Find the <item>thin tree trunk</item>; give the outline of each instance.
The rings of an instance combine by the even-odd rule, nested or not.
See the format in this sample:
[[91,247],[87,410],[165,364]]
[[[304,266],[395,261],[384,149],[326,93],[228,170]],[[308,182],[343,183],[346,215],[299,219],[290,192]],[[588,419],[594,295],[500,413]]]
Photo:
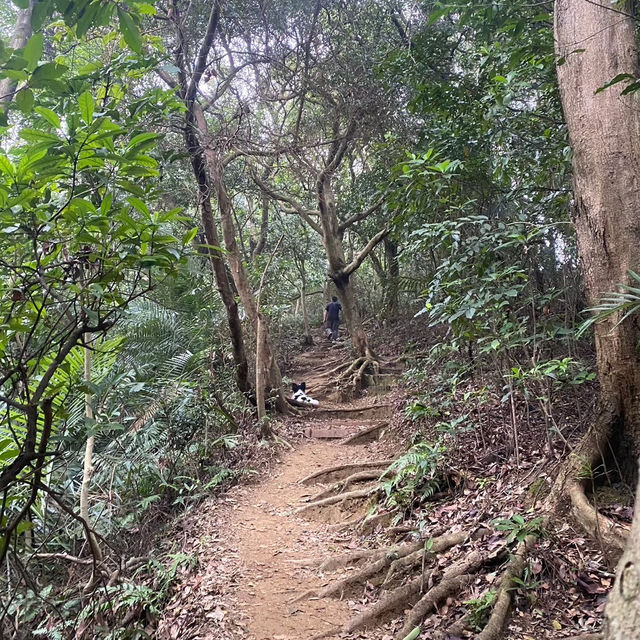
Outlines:
[[[22,49],[27,43],[32,34],[31,21],[34,0],[30,0],[28,7],[18,10],[14,32],[10,45],[12,49]],[[0,110],[6,111],[13,98],[17,85],[17,81],[10,78],[5,78],[0,81]]]
[[[629,270],[637,271],[640,267],[640,104],[640,93],[621,96],[624,83],[597,92],[619,74],[630,74],[634,79],[640,75],[632,2],[614,5],[608,0],[557,0],[555,4],[555,37],[558,56],[562,62],[557,69],[562,101],[574,158],[574,220],[586,292],[591,305],[597,304],[603,295],[615,289],[618,283],[629,283]],[[637,317],[631,316],[622,322],[620,313],[596,324],[595,335],[601,406],[614,407],[612,446],[627,480],[634,486],[637,474],[635,462],[640,452],[640,363],[636,347],[639,335]]]
[[[222,233],[230,267],[235,285],[244,308],[257,334],[258,330],[258,310],[254,295],[243,265],[236,238],[236,232],[233,216],[233,207],[225,184],[221,159],[211,145],[206,142],[203,145],[209,179],[215,190],[221,221]],[[289,406],[284,397],[281,373],[275,358],[272,342],[268,325],[265,320],[263,328],[264,334],[263,349],[261,353],[263,360],[262,364],[266,373],[266,383],[276,396],[276,404],[279,411],[284,412],[289,411]],[[208,126],[203,113],[199,105],[195,102],[194,107],[196,122],[201,138],[207,142],[209,137]]]
[[216,248],[221,246],[211,204],[211,190],[202,148],[196,134],[195,125],[195,118],[187,112],[187,122],[184,130],[185,141],[198,186],[199,192],[201,218],[207,244],[207,249],[218,291],[226,311],[232,346],[234,362],[236,370],[236,382],[239,390],[244,393],[250,392],[249,370],[242,327],[238,312],[238,306],[230,284],[221,250]]
[[384,239],[385,261],[388,274],[386,281],[385,294],[385,314],[390,319],[397,318],[399,301],[398,297],[399,279],[400,273],[399,269],[398,250],[398,244],[388,237]]
[[306,300],[307,291],[306,290],[306,282],[304,276],[302,278],[302,286],[300,290],[300,296],[299,301],[300,301],[303,319],[304,335],[304,344],[308,346],[314,345],[313,338],[311,334],[311,329],[308,314],[308,310]]
[[260,422],[261,434],[263,438],[270,437],[272,434],[271,429],[265,419],[266,415],[265,398],[264,394],[266,378],[266,372],[265,368],[266,360],[265,352],[268,348],[266,329],[267,326],[261,310],[262,293],[263,293],[267,273],[278,250],[284,237],[282,235],[271,254],[262,274],[258,290],[256,305],[257,319],[256,342],[256,399],[258,418]]
[[[95,470],[93,464],[93,457],[95,441],[95,435],[90,435],[87,439],[85,445],[83,468],[83,476],[80,494],[80,517],[87,523],[87,527],[91,527],[89,515],[89,496],[91,483]],[[87,385],[91,383],[92,362],[91,353],[87,343],[85,341],[84,358],[84,380]],[[87,542],[88,542],[95,559],[98,562],[102,560],[102,553],[97,541],[93,533],[89,533]],[[85,394],[85,417],[88,422],[94,420],[94,415],[92,407],[92,395],[88,390]],[[91,430],[94,425],[88,425]],[[90,583],[93,584],[93,577]]]

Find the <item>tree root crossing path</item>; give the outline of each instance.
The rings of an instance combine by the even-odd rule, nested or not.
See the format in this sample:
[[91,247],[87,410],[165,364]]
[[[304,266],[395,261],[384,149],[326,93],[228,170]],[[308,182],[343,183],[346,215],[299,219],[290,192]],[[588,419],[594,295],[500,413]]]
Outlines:
[[[339,631],[358,611],[358,603],[337,597],[307,597],[327,587],[336,567],[322,565],[327,559],[353,554],[357,546],[354,530],[366,519],[369,498],[378,479],[392,460],[379,437],[384,431],[390,411],[383,396],[370,396],[348,404],[331,402],[329,382],[309,384],[313,372],[302,370],[320,357],[318,347],[298,360],[300,376],[307,374],[307,390],[322,401],[319,409],[305,411],[291,420],[288,432],[297,431],[301,437],[291,438],[292,449],[282,448],[269,470],[257,476],[255,482],[241,483],[232,489],[221,499],[213,500],[184,524],[184,548],[198,559],[198,567],[184,577],[165,613],[157,637],[187,639],[306,640],[320,637],[337,638]],[[325,357],[322,368],[333,366],[336,361]],[[334,359],[340,349],[326,349]],[[337,495],[331,489],[337,482],[341,488]]]

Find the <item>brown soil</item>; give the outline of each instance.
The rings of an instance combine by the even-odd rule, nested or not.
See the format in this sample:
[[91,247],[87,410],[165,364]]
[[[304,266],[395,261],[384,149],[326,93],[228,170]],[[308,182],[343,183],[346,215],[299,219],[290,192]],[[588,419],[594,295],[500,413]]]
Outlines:
[[[338,402],[330,381],[317,378],[318,370],[333,366],[345,352],[338,347],[330,350],[330,361],[323,357],[324,344],[320,344],[297,360],[296,381],[307,380],[307,391],[321,401],[321,409],[305,411],[280,428],[295,445],[291,450],[282,450],[274,465],[259,475],[255,483],[236,486],[220,500],[211,500],[183,522],[184,536],[182,548],[198,558],[198,568],[184,576],[160,623],[156,637],[161,639],[200,640],[307,640],[345,623],[353,614],[357,604],[343,599],[305,599],[295,602],[297,596],[328,583],[330,577],[318,572],[317,563],[328,556],[353,550],[356,539],[349,533],[339,533],[333,525],[365,512],[367,504],[363,501],[311,510],[298,514],[294,512],[326,485],[318,484],[303,485],[299,481],[316,470],[340,464],[383,459],[388,453],[378,441],[346,446],[338,440],[321,440],[302,436],[310,426],[324,430],[339,429],[354,432],[370,426],[387,415],[390,410],[381,397],[363,398],[348,404]],[[370,407],[362,412],[353,409],[364,406]]]

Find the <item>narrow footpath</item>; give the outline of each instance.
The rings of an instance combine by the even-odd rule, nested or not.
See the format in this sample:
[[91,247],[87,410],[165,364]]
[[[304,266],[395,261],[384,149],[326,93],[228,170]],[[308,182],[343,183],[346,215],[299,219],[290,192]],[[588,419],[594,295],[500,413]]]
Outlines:
[[354,614],[358,602],[336,598],[296,598],[328,583],[319,567],[323,560],[333,555],[352,551],[359,543],[346,522],[365,514],[368,507],[366,500],[337,503],[328,508],[299,510],[336,477],[321,477],[321,481],[301,482],[304,478],[323,468],[386,458],[386,452],[377,440],[347,444],[347,437],[385,423],[389,410],[382,396],[362,398],[356,403],[331,402],[340,393],[325,375],[345,353],[335,348],[330,359],[326,357],[327,346],[322,343],[296,360],[296,381],[307,381],[307,391],[321,402],[320,408],[302,411],[293,421],[301,437],[294,441],[292,450],[283,449],[274,464],[254,482],[240,484],[229,491],[223,499],[206,503],[184,533],[185,546],[198,560],[198,568],[187,576],[167,609],[157,635],[159,639],[202,640],[310,640],[342,625]]

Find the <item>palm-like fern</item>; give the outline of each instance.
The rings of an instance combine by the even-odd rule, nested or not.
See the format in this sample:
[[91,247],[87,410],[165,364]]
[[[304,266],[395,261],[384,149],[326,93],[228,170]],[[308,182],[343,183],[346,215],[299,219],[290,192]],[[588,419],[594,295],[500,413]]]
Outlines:
[[386,504],[390,507],[399,506],[403,508],[411,507],[416,499],[424,499],[432,496],[439,490],[442,477],[442,468],[446,448],[439,440],[434,443],[422,442],[416,444],[390,466],[385,474],[392,478],[382,484],[386,494]]
[[[603,296],[597,306],[587,309],[592,314],[580,327],[577,333],[578,338],[590,327],[603,319],[616,315],[620,316],[616,324],[616,326],[632,315],[640,312],[640,288],[624,284],[619,284],[620,291],[610,292]],[[629,270],[628,275],[636,282],[640,285],[640,275],[633,271]]]

